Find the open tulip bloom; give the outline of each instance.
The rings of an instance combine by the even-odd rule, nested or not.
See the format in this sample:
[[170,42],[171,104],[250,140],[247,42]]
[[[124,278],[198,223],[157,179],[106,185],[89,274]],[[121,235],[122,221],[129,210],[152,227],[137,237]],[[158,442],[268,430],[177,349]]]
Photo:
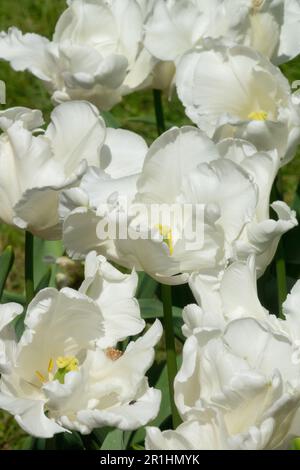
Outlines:
[[[29,448],[123,449],[170,450],[270,450],[300,448],[300,314],[299,191],[290,184],[295,175],[300,141],[300,93],[292,79],[300,49],[300,0],[69,0],[56,25],[52,38],[22,31],[13,26],[0,33],[0,61],[7,61],[14,71],[28,71],[46,85],[54,107],[46,124],[41,110],[18,105],[0,110],[0,232],[5,225],[5,237],[13,241],[24,234],[24,281],[19,279],[19,263],[14,266],[14,254],[19,256],[20,248],[8,247],[0,253],[0,410],[11,414],[23,431],[31,436]],[[171,101],[173,89],[179,98],[165,120],[163,91]],[[148,114],[149,90],[153,92],[153,110]],[[11,292],[11,283],[24,287],[24,292]],[[0,79],[0,102],[6,85]],[[126,100],[127,95],[145,90],[134,98]],[[133,110],[140,110],[140,116],[131,116]],[[181,107],[183,120],[176,118]]]
[[207,38],[220,39],[227,44],[235,44],[252,47],[277,65],[287,62],[297,56],[300,51],[300,6],[298,0],[212,0],[208,1],[202,0],[157,0],[153,10],[153,14],[148,17],[146,24],[145,46],[152,55],[162,61],[172,61],[176,64],[185,53],[196,46],[202,44]]
[[[52,113],[51,122],[45,131],[39,128],[43,123],[41,114],[34,110],[22,108],[12,108],[0,113],[0,170],[0,218],[3,222],[20,227],[48,240],[61,238],[61,223],[58,210],[60,193],[64,189],[77,187],[81,178],[90,167],[102,174],[104,178],[121,177],[138,171],[143,163],[133,157],[130,169],[130,151],[134,152],[134,146],[138,146],[140,159],[147,147],[142,138],[128,131],[107,129],[103,120],[94,106],[87,102],[78,102],[61,103]],[[122,156],[118,151],[118,145],[125,146]],[[123,160],[116,162],[116,157]]]
[[202,129],[217,140],[226,137],[234,137],[246,139],[255,145],[258,150],[264,150],[277,149],[283,165],[290,161],[294,156],[300,140],[300,110],[298,96],[291,93],[290,85],[279,69],[272,65],[267,58],[252,49],[246,47],[236,46],[229,48],[219,43],[208,41],[204,46],[186,53],[182,58],[177,68],[176,83],[179,96],[186,110],[187,115]]
[[50,289],[41,290],[28,307],[25,318],[25,330],[17,344],[13,330],[7,324],[23,310],[16,304],[1,305],[0,346],[1,356],[0,407],[12,413],[21,427],[27,432],[38,437],[49,437],[67,430],[76,430],[85,435],[102,426],[115,426],[125,430],[135,429],[145,424],[155,417],[158,412],[160,400],[160,392],[148,386],[145,373],[152,363],[154,356],[154,347],[161,335],[162,329],[158,321],[141,337],[135,342],[130,342],[124,352],[116,349],[117,342],[138,333],[144,328],[137,301],[133,297],[137,284],[137,274],[123,275],[104,260],[91,253],[87,261],[85,281],[78,292],[68,288],[60,290]]
[[149,52],[142,45],[143,33],[143,22],[148,10],[145,5],[134,0],[68,0],[68,7],[61,16],[56,26],[55,32],[51,41],[44,37],[34,34],[22,34],[17,28],[12,28],[6,33],[2,32],[0,36],[0,58],[10,61],[12,67],[16,70],[28,70],[44,82],[47,87],[52,93],[52,98],[55,104],[73,99],[87,99],[103,110],[109,109],[121,100],[123,95],[127,95],[137,89],[143,88],[151,85],[152,78],[151,73],[156,62]]
[[196,274],[190,283],[194,294],[201,302],[201,306],[190,305],[185,308],[183,313],[184,321],[183,332],[187,338],[183,352],[183,362],[175,380],[175,400],[183,422],[175,431],[160,432],[157,428],[148,428],[147,432],[146,445],[147,449],[181,449],[256,450],[286,448],[290,443],[293,436],[299,435],[300,372],[299,349],[299,303],[300,283],[298,282],[289,296],[283,307],[287,319],[278,320],[261,306],[257,297],[254,259],[249,258],[248,263],[237,262],[227,269],[218,285],[208,292]]
[[[216,144],[201,131],[191,127],[169,130],[156,140],[147,153],[139,178],[126,178],[126,185],[121,184],[122,180],[115,180],[110,192],[114,197],[105,214],[113,222],[126,225],[127,235],[123,238],[118,237],[120,230],[112,233],[117,237],[99,239],[97,227],[103,217],[95,207],[103,194],[100,182],[90,175],[84,178],[81,186],[90,197],[94,210],[84,206],[73,209],[64,219],[64,243],[70,255],[79,258],[85,255],[87,249],[93,249],[126,267],[144,271],[161,282],[175,284],[187,282],[189,275],[197,271],[208,274],[213,270],[221,271],[229,261],[236,258],[245,259],[252,253],[256,253],[258,274],[262,274],[272,259],[281,235],[297,225],[295,214],[284,202],[275,202],[271,205],[278,215],[278,221],[269,218],[270,192],[281,161],[276,151],[258,152],[254,146],[245,141],[237,139],[226,139]],[[188,205],[195,209],[200,206],[201,212],[191,211],[191,219],[186,220],[193,226],[198,226],[198,232],[203,235],[192,244],[184,228],[185,219],[171,214],[169,225],[162,223],[159,211],[153,218],[149,211],[155,204],[159,208],[172,206],[183,210]],[[128,196],[129,204],[138,204],[147,209],[143,217],[124,217],[115,200],[118,195]],[[66,191],[70,209],[79,201],[78,190]],[[89,237],[87,243],[84,234],[89,226]]]

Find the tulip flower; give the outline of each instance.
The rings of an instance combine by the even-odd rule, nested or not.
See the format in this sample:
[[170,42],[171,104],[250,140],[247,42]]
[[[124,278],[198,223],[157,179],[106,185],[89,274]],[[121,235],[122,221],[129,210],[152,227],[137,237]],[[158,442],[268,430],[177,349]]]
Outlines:
[[[187,337],[183,352],[183,362],[175,380],[175,396],[177,407],[184,422],[176,430],[162,431],[156,428],[147,428],[146,449],[184,449],[243,450],[284,449],[289,448],[292,437],[299,435],[300,375],[299,344],[289,332],[288,320],[280,321],[268,314],[259,303],[256,293],[255,275],[253,269],[253,259],[249,265],[238,263],[229,267],[222,280],[218,290],[203,291],[201,284],[193,282],[193,292],[198,296],[201,306],[191,305],[185,308],[183,314],[185,322],[183,332]],[[299,282],[284,306],[286,313],[294,322],[299,314],[296,305],[299,294]],[[299,319],[297,331],[299,336]]]
[[177,69],[176,83],[179,97],[185,107],[187,115],[202,129],[217,140],[227,137],[242,138],[254,144],[258,150],[262,151],[276,148],[279,154],[283,165],[289,162],[295,155],[297,146],[300,141],[300,109],[297,96],[292,94],[288,81],[282,74],[279,69],[272,65],[266,58],[250,48],[238,46],[229,48],[217,43],[209,41],[204,46],[189,52],[182,57]]
[[76,430],[83,434],[88,434],[96,427],[111,426],[126,430],[136,429],[153,419],[158,412],[161,392],[149,387],[145,375],[154,358],[154,347],[162,333],[162,326],[157,320],[144,335],[134,342],[130,342],[124,351],[117,349],[117,343],[126,337],[138,334],[144,327],[144,322],[141,318],[137,301],[133,298],[137,283],[136,273],[124,275],[108,264],[106,260],[91,253],[87,260],[85,279],[79,292],[66,287],[60,291],[50,288],[40,291],[29,305],[25,317],[25,329],[18,344],[13,337],[8,322],[23,309],[11,303],[0,307],[4,314],[0,327],[1,374],[0,385],[0,407],[14,415],[17,422],[26,432],[34,436],[48,438],[55,434],[69,430]]
[[[110,205],[114,207],[107,219],[116,224],[118,229],[112,235],[104,233],[101,237],[96,229],[101,219],[99,210],[90,210],[80,204],[67,214],[64,221],[64,243],[70,255],[76,258],[84,257],[87,249],[93,249],[123,266],[145,272],[163,283],[185,283],[190,274],[197,271],[208,274],[222,271],[226,264],[236,259],[246,259],[252,252],[258,256],[258,275],[262,274],[274,256],[281,235],[297,225],[295,213],[283,202],[275,202],[272,207],[278,212],[278,222],[269,218],[269,201],[271,188],[280,164],[280,160],[276,151],[258,152],[253,145],[241,140],[227,139],[215,145],[201,130],[190,127],[169,130],[155,141],[147,153],[142,171],[134,185],[120,188],[127,197],[129,209],[135,206],[145,208],[143,216],[126,214],[119,210],[117,194],[119,182],[116,188],[116,194]],[[93,193],[94,205],[97,206],[97,194],[101,195],[100,185],[94,184],[85,177],[83,181],[87,191]],[[164,207],[170,210],[169,222],[162,223],[160,210]],[[189,219],[181,216],[187,206],[195,209],[200,207],[200,212],[193,210]],[[125,236],[120,236],[120,229],[125,227]],[[191,234],[186,227],[194,227]],[[151,210],[157,206],[156,213]]]
[[153,13],[146,23],[146,31],[145,44],[148,50],[157,58],[164,61],[178,61],[183,54],[197,45],[201,45],[204,39],[208,38],[221,39],[229,44],[238,44],[252,47],[278,65],[291,60],[300,53],[300,36],[299,32],[300,18],[300,6],[298,0],[233,0],[229,1],[219,0],[157,0]]
[[[39,111],[20,108],[13,108],[0,113],[0,126],[3,132],[0,136],[0,218],[3,222],[25,229],[42,238],[49,239],[61,239],[61,219],[59,213],[59,200],[62,189],[75,192],[81,192],[77,188],[80,181],[89,167],[93,173],[99,173],[105,182],[100,182],[104,190],[114,192],[114,187],[109,187],[108,179],[137,171],[142,164],[135,160],[134,146],[141,146],[142,149],[147,148],[143,139],[128,131],[107,129],[103,120],[94,106],[86,102],[70,102],[59,105],[51,114],[51,122],[45,132],[38,127],[43,123]],[[120,153],[119,145],[128,145],[132,147],[124,148]],[[65,216],[62,210],[61,217]]]
[[[59,210],[61,219],[63,223],[63,240],[70,256],[76,259],[84,258],[89,251],[96,250],[100,254],[106,254],[108,244],[112,250],[113,244],[108,240],[100,240],[97,236],[97,225],[110,213],[114,214],[119,202],[125,201],[129,203],[133,200],[137,190],[137,181],[142,169],[148,148],[144,139],[132,132],[120,129],[107,129],[106,140],[101,153],[102,159],[102,168],[90,167],[76,188],[67,189],[61,193]],[[100,210],[104,207],[104,213]]]
[[84,99],[92,102],[102,110],[108,110],[121,100],[123,96],[151,84],[151,74],[155,61],[142,44],[144,32],[143,27],[144,18],[147,13],[146,6],[133,0],[68,0],[68,7],[62,14],[57,23],[53,37],[51,41],[44,37],[34,34],[23,34],[15,27],[10,28],[8,32],[0,33],[0,58],[9,61],[15,70],[28,70],[34,75],[43,81],[52,94],[52,99],[55,104],[70,100]]

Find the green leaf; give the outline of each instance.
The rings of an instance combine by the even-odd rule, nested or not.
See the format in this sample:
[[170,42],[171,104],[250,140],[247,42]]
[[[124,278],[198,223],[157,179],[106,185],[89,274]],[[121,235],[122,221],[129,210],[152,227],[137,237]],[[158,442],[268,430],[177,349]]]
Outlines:
[[54,441],[54,448],[57,450],[83,450],[84,446],[79,434],[77,432],[73,432],[71,433],[64,433],[56,434],[53,439]]
[[30,437],[29,437],[24,440],[21,451],[22,450],[45,450],[46,446],[46,439]]
[[184,336],[182,332],[183,321],[182,317],[174,317],[173,321],[174,333],[177,339],[184,343],[186,338]]
[[298,224],[298,226],[286,233],[282,239],[283,241],[284,253],[286,262],[292,264],[300,264],[300,242],[299,244],[300,236],[300,227]]
[[291,450],[300,450],[300,438],[298,437],[299,438],[295,438],[292,443]]
[[25,326],[24,324],[26,312],[24,311],[22,314],[17,317],[14,321],[15,334],[16,334],[17,341],[19,341],[24,331]]
[[120,125],[116,118],[108,111],[101,111],[101,114],[105,122],[106,126],[112,128],[117,129],[121,126]]
[[139,280],[136,297],[139,298],[151,298],[154,296],[157,289],[158,285],[157,281],[156,281],[144,272],[140,272],[139,275]]
[[298,217],[300,217],[300,182],[297,188],[294,200],[292,205],[292,209],[296,210]]
[[13,302],[18,303],[24,306],[26,302],[25,296],[24,295],[4,290],[2,297],[2,302],[5,303]]
[[36,293],[43,289],[48,287],[50,283],[52,274],[52,269],[50,268],[48,268],[48,270],[42,278],[39,283],[36,289],[35,288],[35,293]]
[[[162,302],[158,299],[154,298],[150,299],[140,298],[138,301],[140,306],[142,318],[146,319],[159,318],[163,318],[163,306]],[[181,308],[173,306],[172,310],[173,312],[173,316],[176,317],[181,318],[182,312]]]
[[28,436],[23,441],[21,446],[21,450],[33,450],[35,446],[35,438]]
[[123,431],[119,430],[120,429],[116,429],[110,432],[109,432],[104,441],[101,447],[101,450],[124,450],[124,448]]
[[7,279],[8,276],[10,272],[14,262],[14,254],[13,250],[11,246],[8,246],[4,251],[0,257],[0,302],[1,300],[4,289]]
[[[34,242],[34,281],[35,291],[37,291],[38,287],[47,274],[50,268],[51,270],[51,275],[48,286],[52,287],[56,287],[55,279],[58,267],[55,262],[56,258],[62,256],[64,252],[64,249],[61,241],[48,241],[35,237]],[[46,259],[53,261],[49,263],[45,261]]]

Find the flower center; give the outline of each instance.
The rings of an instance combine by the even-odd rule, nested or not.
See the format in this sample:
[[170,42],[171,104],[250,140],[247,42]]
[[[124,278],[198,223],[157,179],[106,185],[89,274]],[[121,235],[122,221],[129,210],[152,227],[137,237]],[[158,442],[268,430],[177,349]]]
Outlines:
[[263,121],[267,120],[268,116],[268,113],[264,111],[254,111],[256,112],[252,112],[248,115],[248,119],[256,121]]
[[163,242],[166,243],[169,249],[170,255],[172,255],[174,251],[173,240],[172,235],[172,231],[170,227],[160,224],[159,223],[156,227],[163,238]]
[[252,7],[255,11],[256,10],[260,9],[264,2],[264,0],[252,0]]
[[73,356],[59,356],[54,363],[53,358],[50,358],[48,365],[47,371],[48,373],[48,377],[41,373],[42,372],[36,371],[35,373],[38,379],[43,383],[54,380],[58,380],[62,385],[64,382],[65,375],[69,372],[78,370],[78,359]]

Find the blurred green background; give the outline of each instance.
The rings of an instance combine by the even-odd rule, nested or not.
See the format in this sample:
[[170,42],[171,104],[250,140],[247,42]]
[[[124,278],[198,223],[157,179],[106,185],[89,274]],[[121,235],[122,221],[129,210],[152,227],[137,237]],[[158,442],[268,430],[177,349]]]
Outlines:
[[[6,30],[12,25],[18,27],[24,32],[34,32],[51,38],[57,19],[66,6],[65,0],[0,0],[0,31]],[[0,109],[15,106],[25,106],[42,110],[47,122],[52,108],[48,93],[41,82],[28,73],[14,72],[6,62],[0,62],[0,79],[5,81],[7,94],[7,104]],[[147,92],[142,92],[126,97],[123,103],[114,108],[112,112],[119,122],[121,127],[127,128],[138,132],[146,138],[150,144],[156,136],[156,130],[151,91]],[[23,292],[23,257],[24,235],[21,231],[9,228],[0,224],[0,253],[9,243],[15,247],[16,259],[15,264],[10,276],[8,289],[18,292]],[[23,434],[10,416],[0,412],[0,449],[22,448],[25,438]],[[299,180],[300,170],[300,151],[296,158],[282,170],[281,182],[284,198],[288,203],[292,203]],[[175,97],[170,103],[164,96],[164,107],[168,126],[176,125],[180,126],[190,122],[185,116],[181,105]],[[300,79],[300,57],[281,68],[291,82]]]

